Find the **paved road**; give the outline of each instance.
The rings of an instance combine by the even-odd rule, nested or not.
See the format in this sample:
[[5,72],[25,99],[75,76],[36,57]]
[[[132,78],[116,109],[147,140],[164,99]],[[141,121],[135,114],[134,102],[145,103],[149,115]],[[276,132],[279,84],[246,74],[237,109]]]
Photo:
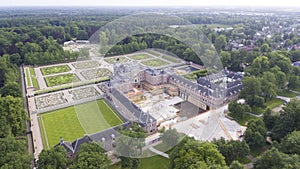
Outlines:
[[149,150],[153,152],[154,152],[154,153],[169,159],[169,155],[156,149],[152,147],[150,147]]

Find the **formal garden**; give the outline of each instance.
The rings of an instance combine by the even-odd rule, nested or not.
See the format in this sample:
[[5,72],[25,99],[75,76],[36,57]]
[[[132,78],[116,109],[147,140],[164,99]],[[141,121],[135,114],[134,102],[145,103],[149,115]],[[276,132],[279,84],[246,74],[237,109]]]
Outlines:
[[99,66],[100,64],[96,61],[88,61],[84,62],[80,62],[72,63],[73,66],[77,69],[82,69],[95,68]]
[[123,56],[124,57],[108,57],[104,59],[107,63],[113,64],[116,63],[120,63],[128,61],[129,59]]
[[143,60],[153,58],[153,57],[147,54],[136,54],[128,56],[130,58],[134,60]]
[[167,65],[170,64],[160,59],[149,59],[151,60],[147,60],[140,62],[143,64],[150,67],[158,67]]
[[58,66],[54,66],[41,68],[41,71],[44,76],[46,75],[55,74],[66,72],[70,71],[72,69],[67,65],[60,65]]
[[48,87],[56,86],[70,83],[75,82],[77,82],[81,80],[74,74],[70,73],[68,74],[64,74],[60,75],[52,76],[45,77],[45,80]]
[[107,70],[109,69],[103,68],[99,68],[95,69],[87,70],[80,73],[84,76],[85,79],[89,80],[102,78],[106,78],[110,76],[111,75],[111,71]]

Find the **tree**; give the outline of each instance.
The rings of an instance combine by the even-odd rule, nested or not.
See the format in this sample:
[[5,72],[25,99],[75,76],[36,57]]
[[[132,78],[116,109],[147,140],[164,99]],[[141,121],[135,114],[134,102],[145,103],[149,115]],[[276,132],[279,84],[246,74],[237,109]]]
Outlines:
[[246,77],[242,80],[243,86],[244,87],[240,94],[240,97],[245,98],[246,102],[251,106],[254,106],[256,102],[256,96],[259,96],[261,93],[261,82],[258,78],[254,76],[249,76],[251,77]]
[[292,89],[295,89],[299,87],[300,85],[300,77],[295,75],[291,75],[289,78],[289,82],[288,87]]
[[26,113],[23,108],[23,106],[21,98],[15,98],[11,96],[6,96],[8,97],[0,97],[0,121],[3,123],[0,123],[0,128],[6,128],[6,131],[0,131],[0,136],[4,137],[8,136],[3,133],[9,134],[7,133],[11,133],[14,136],[16,136],[24,134],[25,130],[25,123],[26,117],[27,119]]
[[242,164],[241,164],[237,161],[233,161],[230,166],[230,169],[246,169],[246,167]]
[[[221,168],[226,166],[224,158],[213,143],[197,141],[191,138],[185,138],[182,142],[173,149],[170,155],[170,168],[177,169],[199,168]],[[203,165],[205,166],[206,165],[208,167],[203,167]]]
[[4,86],[4,87],[0,89],[0,95],[4,96],[3,97],[7,96],[20,97],[22,96],[22,92],[20,86],[20,85],[15,82],[10,82],[5,85]]
[[163,142],[167,145],[171,147],[175,146],[178,142],[180,137],[179,136],[179,135],[176,129],[170,129],[166,131],[165,131],[162,136],[161,138]]
[[216,144],[219,151],[225,158],[225,160],[227,164],[231,164],[234,160],[237,160],[243,158],[250,153],[250,149],[246,142],[244,141],[235,141],[233,140],[227,141],[223,138],[219,139],[221,140],[214,140],[213,143]]
[[243,105],[234,101],[235,102],[231,102],[229,105],[228,110],[237,117],[243,119],[245,115],[246,112],[251,112],[251,107],[250,109],[249,105]]
[[248,126],[245,133],[245,140],[251,148],[257,147],[261,147],[266,144],[265,143],[266,130],[264,122],[260,119],[254,121],[254,120],[249,122]]
[[271,99],[277,95],[275,89],[276,79],[274,74],[270,72],[264,72],[262,78],[261,78],[262,94],[264,96],[265,100],[265,102],[268,98]]
[[220,54],[222,63],[224,67],[230,68],[232,64],[231,61],[231,54],[230,53],[225,51],[221,51]]
[[263,72],[267,71],[269,69],[270,65],[269,65],[270,63],[268,57],[264,56],[258,56],[258,57],[254,59],[251,65],[246,71],[250,73],[252,75],[259,75],[263,74]]
[[281,141],[279,146],[280,148],[278,149],[285,153],[290,154],[299,154],[300,156],[300,131],[293,131],[293,132],[284,137]]
[[288,103],[286,107],[283,108],[283,111],[281,111],[279,117],[278,117],[272,130],[272,138],[276,140],[278,140],[284,137],[291,132],[292,132],[295,130],[300,130],[300,100],[295,99]]
[[275,148],[271,148],[273,149],[269,150],[266,152],[261,156],[260,156],[254,164],[254,169],[264,169],[268,168],[277,169],[284,169],[288,168],[295,169],[299,167],[300,165],[300,157],[299,155],[289,156],[279,151]]
[[115,154],[119,156],[121,160],[121,164],[122,168],[126,168],[127,167],[133,169],[137,169],[140,163],[140,158],[138,158],[142,153],[142,147],[144,147],[146,134],[144,130],[135,123],[133,123],[133,125],[126,128],[120,128],[120,133],[117,137],[115,142],[116,144]]
[[48,150],[41,150],[43,151],[39,154],[39,158],[37,162],[38,168],[46,169],[51,168],[62,169],[66,169],[68,165],[67,153],[65,149],[63,147],[59,146]]
[[266,128],[270,130],[274,127],[276,119],[276,118],[275,114],[274,116],[272,110],[269,108],[268,107],[265,111],[265,113],[263,115],[263,120],[266,126]]
[[15,138],[9,137],[7,138],[0,138],[0,168],[30,168],[30,163],[33,158],[27,151],[27,144],[25,140],[16,140]]
[[217,51],[220,52],[225,46],[227,44],[226,37],[225,35],[221,35],[216,38],[215,46]]
[[105,152],[98,144],[94,143],[85,143],[87,144],[82,144],[80,147],[80,149],[73,163],[70,167],[70,169],[87,169],[85,168],[94,169],[108,169],[110,164],[110,161],[108,157],[105,153]]
[[271,49],[267,43],[265,43],[260,47],[260,51],[263,53],[271,52]]

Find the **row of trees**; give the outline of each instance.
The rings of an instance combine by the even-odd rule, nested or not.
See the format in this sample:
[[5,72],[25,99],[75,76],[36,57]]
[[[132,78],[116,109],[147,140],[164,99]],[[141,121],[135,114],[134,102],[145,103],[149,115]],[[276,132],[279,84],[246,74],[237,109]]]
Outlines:
[[111,162],[105,152],[98,144],[94,143],[87,143],[80,146],[80,149],[76,155],[75,159],[68,159],[67,157],[67,153],[66,149],[60,146],[53,148],[49,150],[44,150],[40,153],[38,163],[38,168],[52,168],[63,169],[67,168],[74,169],[84,169],[88,168],[93,169],[107,169],[109,166]]

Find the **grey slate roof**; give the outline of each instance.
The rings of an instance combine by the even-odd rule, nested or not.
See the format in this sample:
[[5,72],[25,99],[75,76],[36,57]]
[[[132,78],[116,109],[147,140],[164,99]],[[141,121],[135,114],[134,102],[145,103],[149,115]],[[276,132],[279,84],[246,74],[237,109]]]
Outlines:
[[133,103],[125,96],[119,91],[117,89],[113,88],[111,90],[112,95],[114,95],[114,97],[118,98],[119,101],[134,115],[136,119],[135,119],[140,125],[144,126],[149,123],[152,123],[152,121],[156,120],[148,113],[143,112],[142,110]]

